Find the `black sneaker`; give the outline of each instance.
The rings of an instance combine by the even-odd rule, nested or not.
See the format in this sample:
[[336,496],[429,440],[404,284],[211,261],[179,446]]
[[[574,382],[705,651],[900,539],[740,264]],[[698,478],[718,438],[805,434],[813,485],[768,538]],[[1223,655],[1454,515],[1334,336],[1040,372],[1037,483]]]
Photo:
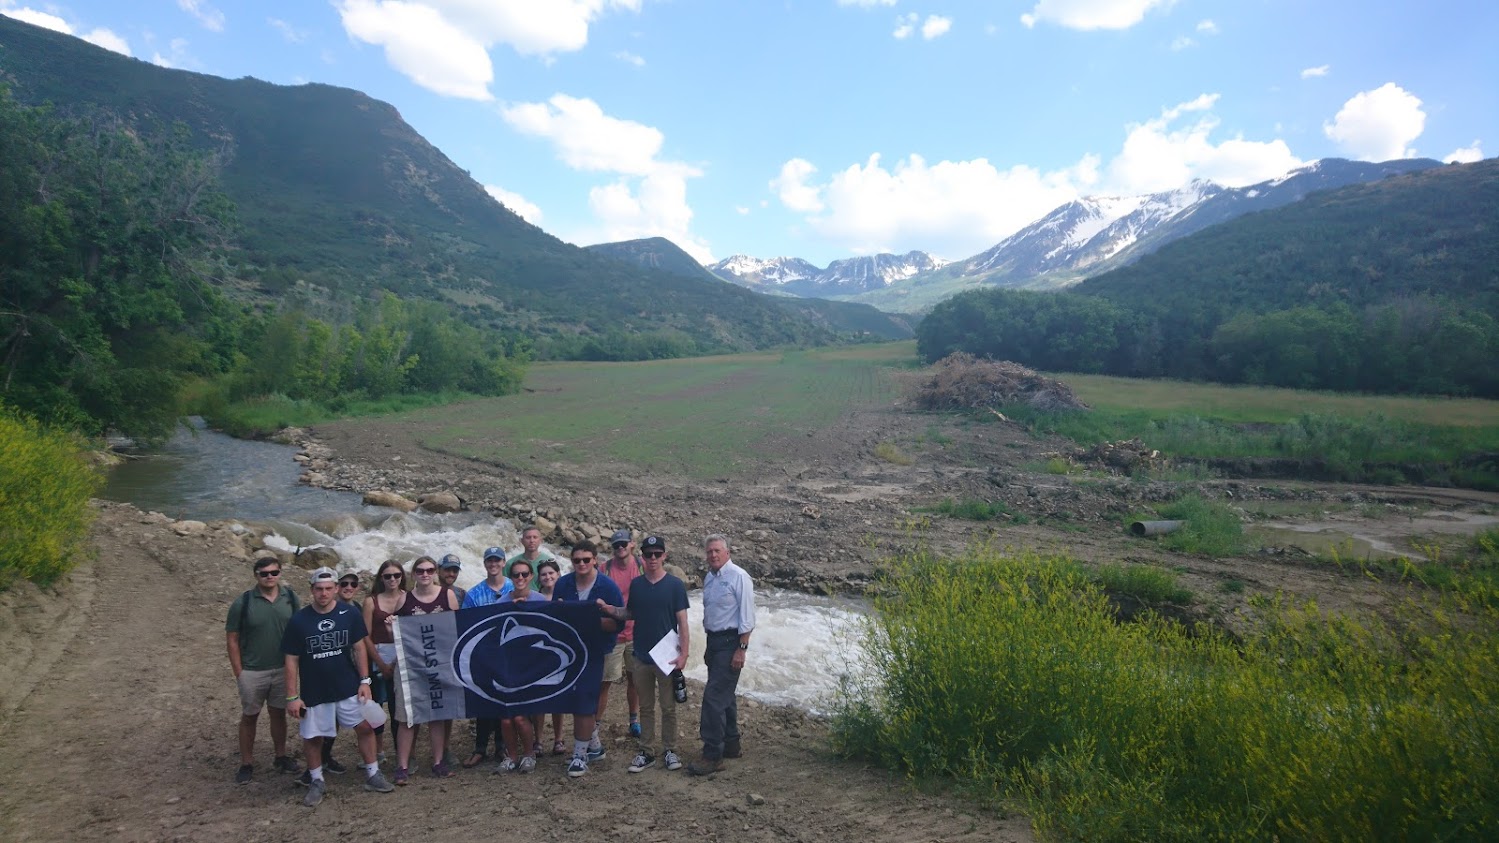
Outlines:
[[324,761],[324,772],[341,775],[347,773],[347,768],[339,762],[332,758],[329,758]]
[[312,779],[310,774],[310,770],[303,770],[301,774],[294,780],[295,784],[305,787],[310,786]]
[[299,764],[289,756],[277,756],[273,762],[273,770],[280,773],[287,773],[294,774],[300,771]]
[[241,765],[236,773],[235,780],[236,784],[243,785],[249,784],[253,779],[253,765]]

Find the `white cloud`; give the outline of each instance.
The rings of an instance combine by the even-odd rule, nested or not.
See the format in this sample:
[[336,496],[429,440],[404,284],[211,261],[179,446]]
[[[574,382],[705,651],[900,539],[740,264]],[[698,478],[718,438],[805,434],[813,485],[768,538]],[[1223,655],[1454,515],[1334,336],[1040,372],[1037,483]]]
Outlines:
[[625,51],[619,51],[613,54],[615,58],[637,67],[644,67],[647,61],[641,56]]
[[1140,22],[1149,11],[1155,8],[1169,7],[1175,0],[1039,0],[1030,12],[1022,15],[1020,20],[1028,29],[1039,23],[1050,23],[1075,30],[1126,29]]
[[1207,94],[1162,110],[1160,117],[1125,127],[1125,141],[1106,166],[1098,155],[1085,154],[1072,164],[1049,172],[1023,165],[1001,168],[984,159],[931,162],[914,153],[888,167],[877,154],[820,180],[815,164],[800,158],[788,160],[769,186],[785,208],[801,215],[807,227],[852,252],[865,253],[923,248],[945,257],[960,258],[978,253],[1066,202],[1089,194],[1136,194],[1174,189],[1198,177],[1237,187],[1278,176],[1302,164],[1282,140],[1259,142],[1236,137],[1217,142],[1211,136],[1219,121],[1211,114],[1219,95]]
[[1196,45],[1196,41],[1188,36],[1179,36],[1171,42],[1170,49],[1173,51],[1180,51]]
[[1460,148],[1455,150],[1443,159],[1446,163],[1472,163],[1484,159],[1480,141],[1475,139],[1470,146]]
[[527,200],[521,195],[494,185],[485,185],[484,189],[492,197],[526,221],[534,225],[539,225],[543,215],[539,206]]
[[702,175],[698,167],[658,158],[665,137],[657,128],[609,115],[594,101],[558,93],[544,103],[518,103],[502,109],[502,116],[518,132],[550,140],[558,157],[574,170],[611,173],[621,176],[613,182],[590,189],[589,202],[599,229],[577,235],[577,242],[622,240],[653,236],[667,237],[699,261],[712,262],[709,245],[689,231],[693,212],[687,200],[687,180]]
[[819,187],[807,184],[807,181],[818,169],[806,159],[796,158],[783,163],[780,175],[770,181],[769,186],[776,194],[787,208],[798,213],[814,213],[823,210]]
[[223,13],[202,0],[176,0],[180,9],[194,17],[206,29],[216,32],[223,32],[225,25],[225,17]]
[[919,15],[914,13],[903,15],[898,15],[896,19],[896,27],[892,33],[893,37],[899,40],[902,40],[910,36],[915,30],[916,25],[919,20]]
[[590,24],[605,12],[616,9],[639,11],[643,0],[410,0],[335,0],[346,30],[355,39],[384,46],[390,64],[419,84],[444,95],[484,100],[491,98],[487,87],[494,76],[487,49],[503,43],[521,55],[549,56],[554,53],[576,51],[587,44]]
[[1416,151],[1408,145],[1423,133],[1425,116],[1420,99],[1391,82],[1373,90],[1358,93],[1348,100],[1330,122],[1324,124],[1324,133],[1347,153],[1362,160],[1381,161],[1416,156]]
[[[75,35],[73,27],[62,17],[28,7],[12,8],[9,3],[0,3],[0,13],[17,20],[64,34]],[[80,36],[84,40],[109,50],[128,56],[133,55],[125,39],[108,29],[100,27]]]
[[742,216],[746,216],[750,213],[751,209],[746,206],[734,206],[734,210],[738,215]]
[[1196,31],[1203,34],[1218,34],[1219,28],[1213,20],[1209,19],[1205,19],[1196,24]]
[[384,3],[373,0],[345,0],[339,7],[344,29],[354,38],[383,47],[388,63],[419,85],[442,95],[484,101],[492,99],[488,87],[493,78],[493,70],[485,45],[451,23],[436,10],[427,6],[393,0]]
[[280,32],[282,36],[287,42],[300,44],[304,42],[309,35],[305,30],[299,30],[287,21],[276,18],[267,18],[267,23]]
[[1300,77],[1304,79],[1327,76],[1330,70],[1330,65],[1322,65],[1320,66],[1310,67],[1303,69],[1300,73]]
[[126,56],[132,56],[132,53],[125,39],[107,28],[96,28],[81,36],[85,41]]
[[952,19],[936,15],[930,15],[922,25],[921,29],[922,37],[926,40],[932,40],[946,33],[951,29]]

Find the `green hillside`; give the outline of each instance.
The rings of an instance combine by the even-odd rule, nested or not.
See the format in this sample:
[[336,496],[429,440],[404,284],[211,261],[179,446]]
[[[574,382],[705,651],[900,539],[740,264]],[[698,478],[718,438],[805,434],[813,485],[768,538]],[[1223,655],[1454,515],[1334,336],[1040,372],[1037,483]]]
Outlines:
[[1370,392],[1415,392],[1499,396],[1499,241],[1499,159],[1449,166],[1315,194],[1298,203],[1232,220],[1177,241],[1131,266],[1101,274],[1061,294],[1000,290],[964,293],[934,308],[918,330],[919,349],[928,360],[959,350],[1056,370]]
[[[886,313],[870,305],[821,299],[789,296],[770,296],[774,303],[791,314],[851,339],[901,340],[911,338],[914,334],[912,319],[901,314]],[[726,283],[669,240],[658,237],[593,245],[585,248],[614,259],[716,284]]]
[[393,107],[358,92],[324,85],[278,86],[251,78],[231,80],[160,67],[113,53],[77,39],[0,16],[0,76],[21,103],[51,102],[66,113],[97,109],[150,129],[180,121],[192,131],[194,141],[220,159],[222,189],[236,205],[240,226],[229,261],[242,293],[274,298],[290,297],[334,313],[349,302],[391,291],[403,296],[443,301],[475,325],[525,334],[543,355],[576,347],[576,337],[607,331],[679,331],[697,352],[834,341],[833,331],[788,313],[766,297],[725,283],[712,285],[613,261],[564,243],[520,219],[486,194],[483,188],[404,122]]

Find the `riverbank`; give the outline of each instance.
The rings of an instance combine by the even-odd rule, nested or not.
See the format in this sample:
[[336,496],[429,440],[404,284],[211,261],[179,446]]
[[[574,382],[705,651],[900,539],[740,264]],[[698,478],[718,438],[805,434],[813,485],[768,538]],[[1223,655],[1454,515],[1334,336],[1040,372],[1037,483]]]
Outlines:
[[[226,523],[212,522],[201,531],[181,536],[163,519],[121,504],[101,503],[91,542],[97,559],[79,566],[50,591],[22,584],[0,594],[0,676],[0,759],[0,840],[19,841],[106,839],[126,841],[283,840],[306,837],[310,827],[326,838],[487,840],[506,827],[527,838],[736,841],[822,840],[873,843],[916,841],[1031,841],[1028,823],[949,798],[918,793],[901,777],[829,757],[823,723],[795,711],[744,703],[745,757],[706,781],[654,768],[635,776],[624,771],[633,747],[623,735],[624,694],[611,698],[609,756],[582,779],[567,779],[559,758],[546,757],[533,775],[492,776],[487,764],[442,781],[418,773],[412,785],[388,795],[364,793],[353,774],[331,778],[328,799],[316,810],[301,807],[302,790],[269,770],[270,744],[262,722],[255,783],[235,786],[237,698],[223,649],[223,619],[228,603],[251,582],[244,543]],[[681,716],[684,749],[696,731],[698,687]],[[355,759],[352,740],[341,738],[336,756],[347,763]],[[455,730],[460,750],[471,746],[471,731],[462,723]]]

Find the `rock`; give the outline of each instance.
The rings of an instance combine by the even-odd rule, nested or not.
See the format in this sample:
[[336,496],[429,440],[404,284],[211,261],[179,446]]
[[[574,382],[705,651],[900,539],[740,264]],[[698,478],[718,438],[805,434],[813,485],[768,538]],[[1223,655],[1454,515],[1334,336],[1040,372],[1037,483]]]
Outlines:
[[432,513],[441,514],[459,512],[462,508],[462,502],[456,494],[449,492],[434,492],[421,495],[417,502],[422,509]]
[[820,518],[821,515],[820,508],[813,504],[806,504],[801,511],[801,515],[814,520]]
[[171,529],[180,536],[186,536],[199,535],[203,533],[207,530],[207,526],[204,522],[193,520],[183,520],[175,522],[171,525]]
[[380,506],[396,509],[402,512],[410,512],[419,507],[417,503],[393,492],[382,490],[367,491],[363,497],[363,503],[367,505]]
[[543,540],[551,538],[557,529],[557,524],[549,518],[541,515],[536,515],[531,523],[541,532]]
[[304,569],[311,570],[324,566],[337,568],[341,561],[341,557],[334,549],[324,546],[303,548],[294,557],[293,564]]
[[747,796],[747,801],[750,806],[760,806],[764,804],[765,800],[763,796],[757,793],[749,793]]
[[293,456],[293,460],[301,464],[305,464],[311,461],[311,457],[304,453],[299,453]]

